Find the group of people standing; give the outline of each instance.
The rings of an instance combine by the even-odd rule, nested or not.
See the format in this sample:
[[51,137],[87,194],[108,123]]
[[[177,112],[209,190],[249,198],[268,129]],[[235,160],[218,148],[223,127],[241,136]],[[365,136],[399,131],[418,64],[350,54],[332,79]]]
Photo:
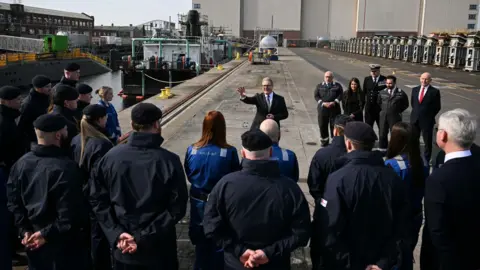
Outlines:
[[[3,236],[0,251],[2,258],[2,270],[11,268],[12,258],[19,258],[16,252],[19,241],[16,236],[19,229],[14,227],[14,221],[17,217],[7,210],[6,184],[8,179],[15,179],[21,172],[16,172],[12,169],[19,159],[29,153],[37,153],[39,157],[55,155],[59,152],[50,148],[44,149],[38,145],[38,135],[35,130],[35,121],[45,115],[55,115],[57,120],[61,118],[67,127],[68,131],[65,136],[60,136],[61,149],[70,152],[72,142],[81,145],[81,133],[85,133],[84,120],[89,116],[84,114],[85,109],[88,113],[92,106],[99,106],[105,110],[106,123],[95,127],[108,138],[111,144],[116,144],[121,134],[115,107],[110,103],[113,97],[113,90],[109,87],[102,87],[95,92],[101,97],[97,105],[90,105],[93,90],[89,85],[78,82],[80,77],[80,66],[75,63],[70,63],[65,67],[63,75],[59,83],[52,87],[52,81],[47,76],[37,75],[32,80],[32,88],[25,97],[19,88],[10,86],[4,86],[0,88],[0,179],[1,223],[0,230],[3,235],[9,235],[10,239],[3,241]],[[28,190],[29,194],[25,194],[25,200],[35,198],[40,200],[44,191],[53,188],[47,186],[43,189],[37,189]],[[43,202],[48,203],[48,208],[56,207],[53,202],[46,202],[43,197]],[[41,165],[32,167],[38,173],[42,171]],[[34,241],[32,237],[31,241],[25,238],[23,242],[29,242]],[[29,170],[22,167],[20,171]],[[45,208],[44,212],[53,210]],[[53,165],[46,163],[46,167]]]

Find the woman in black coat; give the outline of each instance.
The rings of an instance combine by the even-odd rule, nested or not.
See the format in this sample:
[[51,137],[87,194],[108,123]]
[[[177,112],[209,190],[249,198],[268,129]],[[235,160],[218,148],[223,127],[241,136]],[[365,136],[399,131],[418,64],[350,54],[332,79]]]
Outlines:
[[365,102],[364,99],[364,94],[361,88],[359,78],[352,78],[349,83],[348,89],[343,93],[342,107],[345,115],[349,115],[353,120],[358,121],[363,121],[363,111]]

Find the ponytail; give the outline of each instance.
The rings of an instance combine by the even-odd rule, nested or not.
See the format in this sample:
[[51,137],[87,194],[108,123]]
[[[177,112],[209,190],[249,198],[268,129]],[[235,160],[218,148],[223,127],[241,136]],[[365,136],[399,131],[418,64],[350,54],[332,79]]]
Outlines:
[[79,166],[82,166],[84,159],[84,154],[85,146],[87,141],[89,137],[96,138],[102,138],[110,142],[111,142],[107,137],[94,126],[94,124],[90,123],[87,116],[85,115],[84,114],[80,122],[80,126],[81,146],[81,150],[80,155]]

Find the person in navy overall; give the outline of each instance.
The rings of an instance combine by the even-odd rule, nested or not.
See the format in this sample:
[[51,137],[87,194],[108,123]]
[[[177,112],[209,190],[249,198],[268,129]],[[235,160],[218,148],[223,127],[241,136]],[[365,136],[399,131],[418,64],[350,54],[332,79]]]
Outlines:
[[98,102],[98,104],[104,106],[107,110],[108,117],[107,120],[106,128],[108,136],[112,142],[116,145],[118,140],[121,136],[121,130],[119,122],[117,113],[115,108],[111,102],[113,98],[113,88],[106,86],[104,86],[94,92],[102,98]]
[[[83,115],[80,124],[80,133],[72,139],[71,145],[72,155],[76,163],[77,162],[84,173],[84,193],[87,197],[89,193],[89,176],[95,168],[102,157],[114,146],[107,136],[105,131],[105,127],[107,120],[107,112],[105,107],[97,104],[92,104],[85,107],[80,115]],[[90,229],[91,239],[90,244],[93,269],[112,269],[110,247],[107,239],[96,219],[94,213],[90,210]]]
[[402,179],[405,185],[410,205],[410,217],[406,220],[411,224],[406,227],[411,229],[405,232],[406,239],[403,239],[401,243],[402,255],[399,269],[404,270],[413,270],[413,252],[418,241],[419,232],[423,221],[422,201],[424,196],[425,185],[425,181],[429,174],[429,168],[428,164],[421,154],[420,149],[419,137],[416,130],[410,124],[403,122],[399,122],[393,126],[389,145],[387,151],[385,164],[393,169]]
[[203,122],[202,135],[199,141],[188,147],[185,157],[184,167],[188,180],[191,184],[190,195],[190,217],[189,236],[193,245],[195,245],[196,258],[194,268],[196,270],[208,270],[223,269],[223,250],[219,249],[211,240],[206,238],[203,231],[203,222],[205,205],[208,199],[209,194],[218,181],[225,175],[240,169],[238,154],[237,149],[226,142],[226,125],[224,117],[219,111],[209,111],[205,117]]
[[281,174],[288,177],[298,183],[299,177],[299,172],[298,161],[296,156],[294,152],[288,149],[282,148],[279,146],[280,134],[280,130],[278,125],[273,119],[268,119],[264,120],[260,126],[260,130],[262,131],[270,137],[273,143],[272,148],[272,159],[278,160]]

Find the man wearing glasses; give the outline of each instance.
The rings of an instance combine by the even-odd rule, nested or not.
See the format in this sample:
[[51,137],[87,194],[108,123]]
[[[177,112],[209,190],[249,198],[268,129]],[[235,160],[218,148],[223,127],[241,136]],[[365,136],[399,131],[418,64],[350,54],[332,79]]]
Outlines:
[[251,126],[251,130],[258,129],[263,121],[267,119],[272,119],[276,121],[280,128],[280,120],[288,119],[288,110],[285,101],[284,97],[273,92],[273,82],[271,78],[265,77],[262,81],[263,93],[258,93],[251,97],[246,96],[244,87],[237,88],[237,92],[241,95],[241,101],[247,104],[256,105],[257,111]]

